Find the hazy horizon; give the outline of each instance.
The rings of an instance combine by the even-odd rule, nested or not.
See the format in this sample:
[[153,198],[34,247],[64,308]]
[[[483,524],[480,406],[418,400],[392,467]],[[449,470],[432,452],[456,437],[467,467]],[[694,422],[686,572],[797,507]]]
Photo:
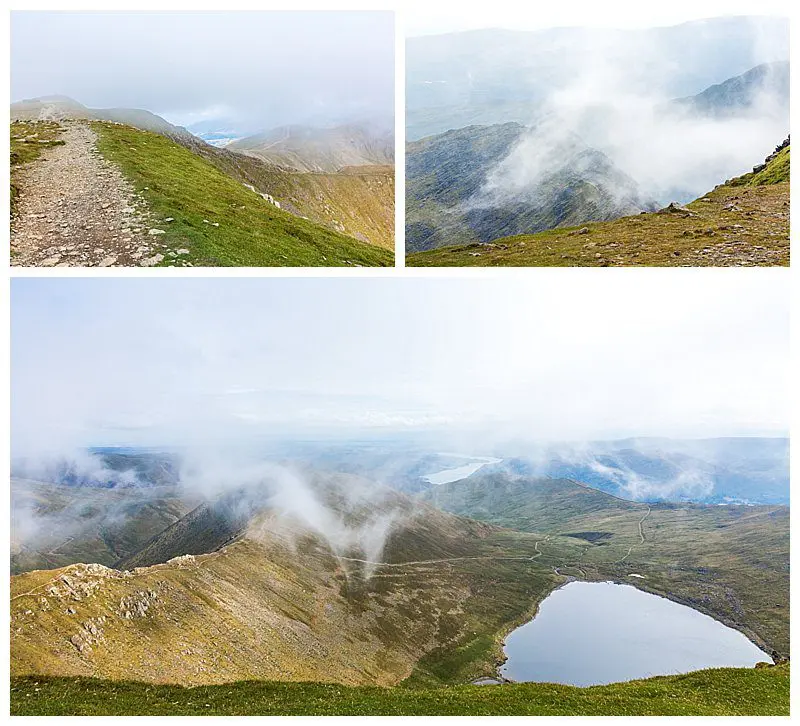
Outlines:
[[490,6],[474,6],[462,9],[457,13],[448,8],[432,8],[421,3],[412,3],[405,14],[405,37],[411,38],[489,30],[530,32],[555,29],[588,28],[615,30],[637,30],[669,27],[721,17],[788,16],[788,4],[779,0],[759,4],[758,12],[754,12],[753,4],[736,0],[729,2],[715,1],[701,4],[686,2],[674,2],[667,5],[617,6],[599,6],[593,3],[578,3],[523,9],[516,3],[494,3]]
[[68,96],[90,108],[142,108],[197,133],[228,130],[241,136],[291,124],[330,126],[342,123],[391,119],[394,112],[394,13],[383,11],[150,12],[113,12],[103,13],[16,11],[11,13],[11,101],[54,95]]
[[558,275],[538,278],[535,285],[521,278],[427,279],[356,278],[296,279],[15,279],[12,283],[12,455],[55,453],[93,445],[178,445],[254,441],[279,434],[286,437],[429,435],[432,441],[498,442],[504,440],[600,440],[650,436],[685,438],[785,434],[789,424],[785,394],[788,377],[788,288],[780,275],[717,277],[713,290],[685,285],[681,274],[651,286],[649,274],[634,277],[581,276],[582,299],[592,299],[592,306],[579,305]]

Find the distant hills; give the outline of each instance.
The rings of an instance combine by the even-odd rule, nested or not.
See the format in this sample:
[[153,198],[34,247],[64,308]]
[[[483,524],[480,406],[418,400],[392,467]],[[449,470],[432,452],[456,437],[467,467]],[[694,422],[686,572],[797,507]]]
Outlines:
[[701,115],[715,117],[735,116],[758,111],[759,102],[764,100],[764,96],[768,96],[771,102],[775,102],[775,107],[767,110],[777,114],[786,114],[788,119],[790,82],[790,69],[788,61],[760,64],[740,75],[711,86],[696,95],[674,100],[672,104],[675,110]]
[[230,150],[255,156],[271,163],[305,172],[336,172],[346,167],[394,165],[394,134],[388,130],[379,130],[357,125],[348,125],[322,129],[300,126],[287,126],[274,129],[265,133],[236,140],[227,145]]
[[516,473],[572,479],[622,498],[643,501],[691,501],[700,503],[789,504],[789,439],[753,437],[698,440],[653,439],[632,439],[610,442],[594,442],[579,446],[554,445],[528,460],[522,459],[503,464]]
[[160,134],[179,141],[194,138],[185,128],[171,124],[161,117],[146,110],[125,108],[103,109],[91,109],[66,96],[54,95],[11,103],[11,120],[29,121],[46,120],[56,121],[67,120],[102,120],[125,124],[144,130]]
[[786,60],[789,56],[789,24],[787,18],[755,16],[702,19],[669,27],[624,30],[574,27],[526,31],[490,29],[408,38],[406,45],[407,140],[413,141],[425,136],[469,125],[488,125],[510,120],[529,124],[536,119],[544,102],[554,93],[567,88],[596,68],[596,58],[603,58],[602,73],[624,78],[629,92],[646,96],[657,89],[663,96],[677,98],[697,94],[720,80],[737,76],[762,63]]
[[211,133],[193,134],[184,127],[173,125],[161,117],[146,110],[125,108],[103,109],[89,108],[69,97],[54,95],[11,103],[11,121],[62,120],[103,120],[126,124],[141,129],[161,134],[187,145],[202,143],[223,147],[259,158],[271,164],[298,171],[335,173],[346,167],[377,166],[391,166],[394,162],[394,140],[393,131],[375,124],[353,124],[327,128],[304,126],[284,126],[255,135],[234,139],[228,133],[216,134]]
[[12,517],[11,570],[13,574],[38,569],[52,569],[80,562],[92,562],[110,566],[123,558],[139,551],[146,542],[186,514],[199,503],[197,499],[173,486],[123,487],[116,488],[96,487],[80,487],[12,477],[11,482]]

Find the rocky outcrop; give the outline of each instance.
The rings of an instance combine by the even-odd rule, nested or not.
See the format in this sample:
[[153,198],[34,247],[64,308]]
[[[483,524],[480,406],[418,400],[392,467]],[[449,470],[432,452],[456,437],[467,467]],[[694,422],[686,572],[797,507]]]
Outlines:
[[785,140],[775,148],[775,150],[767,157],[763,163],[753,167],[753,174],[758,173],[764,170],[778,155],[782,150],[790,146],[790,135]]

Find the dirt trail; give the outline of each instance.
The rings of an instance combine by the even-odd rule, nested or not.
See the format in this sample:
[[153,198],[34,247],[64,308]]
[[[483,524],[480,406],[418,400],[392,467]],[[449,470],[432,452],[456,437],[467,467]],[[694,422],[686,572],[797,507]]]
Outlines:
[[[638,532],[640,539],[640,544],[644,544],[646,540],[644,535],[643,528],[643,523],[651,513],[651,508],[649,505],[647,511],[644,515],[638,522]],[[631,545],[628,550],[624,557],[617,562],[617,564],[624,563],[630,555],[632,551],[634,545]]]
[[373,561],[362,559],[338,556],[337,559],[345,561],[361,563],[370,565],[399,568],[409,566],[434,564],[463,561],[488,560],[489,561],[530,561],[536,559],[536,555],[532,556],[483,556],[461,557],[439,559],[393,563]]
[[87,124],[69,123],[60,137],[66,144],[45,150],[39,159],[15,169],[14,178],[20,189],[16,213],[11,224],[11,264],[17,266],[151,266],[163,260],[163,248],[156,235],[150,235],[145,204],[116,166],[104,159],[95,148],[97,136]]

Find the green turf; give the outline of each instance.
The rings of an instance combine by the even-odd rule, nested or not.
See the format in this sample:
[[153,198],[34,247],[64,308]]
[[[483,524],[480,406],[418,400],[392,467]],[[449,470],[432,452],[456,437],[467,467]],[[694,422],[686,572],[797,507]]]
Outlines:
[[485,715],[789,715],[790,668],[788,664],[773,667],[749,669],[716,669],[589,688],[580,688],[548,684],[507,684],[499,686],[457,686],[433,688],[404,688],[352,687],[311,683],[241,682],[215,686],[188,688],[83,678],[54,678],[34,677],[16,678],[11,681],[11,715]]
[[98,149],[104,157],[117,164],[147,202],[152,214],[151,224],[166,233],[157,238],[171,250],[188,249],[190,254],[179,256],[182,261],[201,266],[389,266],[393,264],[392,252],[335,232],[279,209],[217,169],[205,160],[164,136],[109,122],[93,122],[92,126],[98,134]]

